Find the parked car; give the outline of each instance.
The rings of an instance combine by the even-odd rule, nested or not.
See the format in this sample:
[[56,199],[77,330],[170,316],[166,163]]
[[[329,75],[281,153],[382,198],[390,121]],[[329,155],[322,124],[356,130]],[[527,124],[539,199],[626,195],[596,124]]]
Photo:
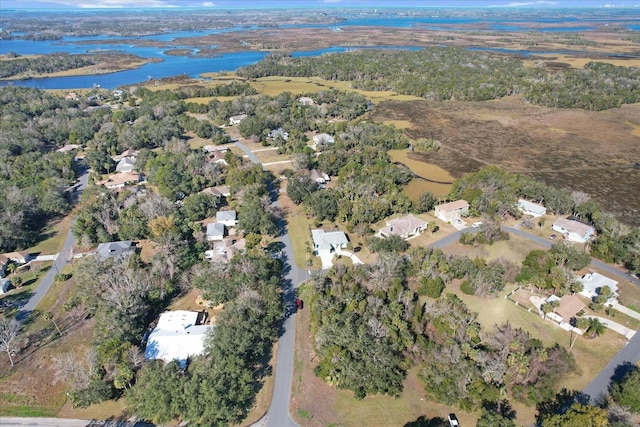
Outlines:
[[296,304],[296,309],[299,310],[303,309],[304,305],[303,300],[297,298],[295,302]]
[[457,418],[455,414],[449,414],[448,416],[448,420],[451,427],[459,427],[460,425]]
[[557,235],[555,234],[553,234],[549,236],[550,241],[551,240],[555,240],[557,237]]
[[476,222],[475,222],[471,225],[476,228],[481,226],[483,223],[480,221]]

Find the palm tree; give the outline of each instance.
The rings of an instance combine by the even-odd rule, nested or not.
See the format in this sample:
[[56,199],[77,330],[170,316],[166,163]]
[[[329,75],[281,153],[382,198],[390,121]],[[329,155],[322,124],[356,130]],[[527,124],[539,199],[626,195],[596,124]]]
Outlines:
[[596,337],[601,335],[604,334],[606,326],[598,319],[596,318],[590,318],[589,321],[589,325],[584,333],[592,337]]
[[43,319],[48,322],[48,321],[52,321],[52,322],[54,325],[60,336],[62,336],[62,334],[57,324],[53,318],[53,316],[52,312],[48,311],[44,313],[43,314]]

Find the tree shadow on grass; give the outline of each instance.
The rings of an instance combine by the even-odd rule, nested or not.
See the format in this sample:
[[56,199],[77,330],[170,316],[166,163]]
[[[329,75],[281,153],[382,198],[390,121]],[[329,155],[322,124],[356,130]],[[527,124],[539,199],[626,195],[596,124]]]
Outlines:
[[438,417],[435,417],[427,419],[425,416],[421,416],[414,421],[405,424],[404,427],[449,427],[450,425],[446,419]]

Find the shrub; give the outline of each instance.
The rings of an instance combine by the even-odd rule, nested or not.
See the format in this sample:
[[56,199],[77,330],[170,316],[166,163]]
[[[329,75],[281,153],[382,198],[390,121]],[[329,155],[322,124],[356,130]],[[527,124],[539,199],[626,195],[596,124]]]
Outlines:
[[432,298],[439,298],[445,288],[445,284],[443,280],[439,275],[434,278],[429,279],[423,276],[420,280],[420,287],[418,290],[418,294],[428,296]]
[[475,291],[470,281],[469,280],[465,280],[461,285],[461,290],[464,294],[469,295],[474,295],[475,293]]

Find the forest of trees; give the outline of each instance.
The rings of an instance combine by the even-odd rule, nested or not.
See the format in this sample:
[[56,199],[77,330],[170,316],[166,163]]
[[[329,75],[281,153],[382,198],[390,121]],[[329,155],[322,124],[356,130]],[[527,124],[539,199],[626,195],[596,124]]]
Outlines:
[[450,47],[431,47],[416,51],[365,50],[353,52],[325,54],[319,57],[297,57],[281,54],[270,55],[259,63],[242,68],[237,71],[239,75],[249,78],[269,76],[299,76],[304,77],[319,76],[326,79],[349,81],[357,88],[368,90],[392,90],[402,94],[417,96],[431,100],[450,100],[483,101],[521,93],[528,101],[549,107],[578,108],[597,111],[640,101],[640,69],[601,63],[588,63],[583,70],[570,69],[550,71],[538,68],[525,68],[521,60],[495,54]]
[[[392,254],[382,255],[375,265],[348,267],[338,265],[315,280],[311,327],[319,359],[315,373],[329,383],[353,391],[358,399],[370,394],[398,395],[402,389],[407,370],[417,365],[427,393],[440,402],[469,409],[492,402],[497,403],[513,399],[530,404],[546,401],[555,397],[558,380],[575,369],[573,360],[567,350],[557,345],[547,348],[523,331],[506,324],[484,331],[476,320],[476,314],[469,311],[461,300],[453,294],[446,294],[421,302],[415,288],[419,283],[419,292],[427,291],[429,280],[437,278],[443,283],[490,272],[493,267],[464,257],[449,256],[436,249],[415,248],[409,251],[408,258]],[[518,267],[512,266],[510,276],[511,281]]]

